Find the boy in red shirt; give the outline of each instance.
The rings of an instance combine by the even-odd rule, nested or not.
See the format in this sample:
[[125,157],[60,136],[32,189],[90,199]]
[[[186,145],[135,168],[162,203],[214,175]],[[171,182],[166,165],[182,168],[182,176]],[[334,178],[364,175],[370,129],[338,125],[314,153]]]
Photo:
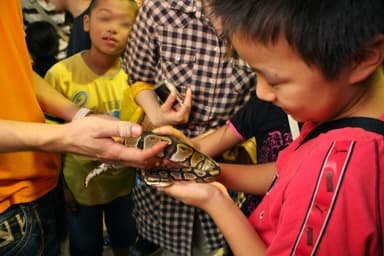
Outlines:
[[[263,1],[213,0],[213,12],[222,19],[224,31],[229,37],[237,52],[257,73],[258,80],[256,91],[259,98],[277,105],[299,122],[304,122],[300,137],[280,153],[276,163],[252,166],[221,165],[222,172],[218,183],[207,184],[186,182],[180,182],[161,190],[189,204],[199,207],[208,212],[222,231],[235,255],[383,255],[383,231],[384,211],[383,207],[384,183],[382,172],[384,168],[384,139],[382,134],[355,127],[341,127],[326,131],[311,139],[304,141],[305,137],[315,128],[329,126],[346,118],[352,120],[369,118],[383,129],[384,111],[384,73],[382,65],[384,58],[384,2],[380,0],[346,0],[300,1],[278,0]],[[266,195],[248,221],[228,197],[223,185],[232,190]]]

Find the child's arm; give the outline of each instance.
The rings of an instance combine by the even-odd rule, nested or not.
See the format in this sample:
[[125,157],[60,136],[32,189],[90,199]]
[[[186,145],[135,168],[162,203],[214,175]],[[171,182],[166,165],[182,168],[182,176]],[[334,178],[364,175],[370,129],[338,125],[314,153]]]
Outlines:
[[195,137],[191,141],[194,147],[203,153],[208,155],[214,157],[218,156],[233,146],[243,141],[245,139],[240,138],[235,132],[229,125],[225,125],[204,135]]
[[48,82],[41,78],[38,74],[34,73],[35,93],[38,101],[43,111],[52,115],[63,119],[69,122],[80,108],[72,102],[66,98],[56,90],[49,85]]
[[158,189],[186,203],[200,208],[207,212],[213,219],[225,237],[235,255],[264,255],[266,247],[265,245],[240,209],[235,205],[224,187],[219,183],[209,183],[177,182],[168,187]]
[[228,164],[220,163],[221,173],[217,180],[225,185],[229,190],[245,192],[245,193],[259,195],[263,195],[267,192],[271,185],[277,173],[276,166],[274,162],[270,163],[260,164],[254,165],[250,165]]
[[[262,195],[266,193],[270,186],[276,174],[275,162],[270,163],[253,165],[246,165],[228,164],[220,163],[221,171],[218,181],[224,184],[229,190],[238,191],[254,194]],[[237,143],[241,140],[239,136],[235,134],[234,129],[228,126],[224,126],[205,136],[196,138],[190,141],[194,147],[201,152],[211,156],[216,154],[219,154]],[[153,131],[162,134],[167,134],[176,136],[183,140],[189,142],[180,131],[168,126],[164,126]]]
[[176,100],[176,95],[172,94],[168,97],[166,101],[161,106],[158,102],[157,97],[153,90],[143,90],[138,93],[135,97],[136,102],[144,109],[144,111],[154,126],[169,125],[180,124],[185,123],[188,121],[191,108],[192,94],[190,89],[188,89],[185,96],[183,104],[179,109],[175,110],[173,106]]

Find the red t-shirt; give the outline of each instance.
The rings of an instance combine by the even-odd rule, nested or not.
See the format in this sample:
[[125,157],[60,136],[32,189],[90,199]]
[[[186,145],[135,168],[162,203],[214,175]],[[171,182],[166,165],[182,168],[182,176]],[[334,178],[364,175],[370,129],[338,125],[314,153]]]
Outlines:
[[[301,136],[283,151],[279,155],[277,162],[278,177],[272,187],[256,210],[250,215],[250,221],[268,247],[268,255],[308,255],[315,249],[317,255],[378,255],[382,252],[383,236],[383,227],[379,224],[384,222],[384,176],[382,172],[384,168],[384,136],[357,128],[344,128],[330,131],[320,135],[298,147],[306,135],[314,128],[313,124],[308,123],[303,126]],[[316,188],[325,162],[332,167],[336,165],[329,158],[329,153],[334,144],[351,145],[348,149],[333,149],[333,158],[337,159],[337,153],[345,154],[347,161],[338,164],[345,171],[339,187],[335,179],[329,179],[330,186],[340,190],[332,189],[328,191]],[[321,200],[330,195],[334,197],[334,206],[331,210]],[[311,225],[303,227],[303,223],[308,220],[310,215]],[[322,230],[321,236],[313,236],[315,230]],[[326,215],[326,224],[322,231],[323,220]],[[314,198],[316,203],[310,204]],[[295,245],[300,241],[300,246]]]

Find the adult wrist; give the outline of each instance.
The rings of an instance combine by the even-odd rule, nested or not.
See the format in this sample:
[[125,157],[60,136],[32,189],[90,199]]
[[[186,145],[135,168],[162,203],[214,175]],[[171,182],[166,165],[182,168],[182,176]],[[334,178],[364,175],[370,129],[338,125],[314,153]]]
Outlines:
[[72,118],[72,121],[83,118],[93,113],[92,110],[87,108],[81,107],[75,114]]

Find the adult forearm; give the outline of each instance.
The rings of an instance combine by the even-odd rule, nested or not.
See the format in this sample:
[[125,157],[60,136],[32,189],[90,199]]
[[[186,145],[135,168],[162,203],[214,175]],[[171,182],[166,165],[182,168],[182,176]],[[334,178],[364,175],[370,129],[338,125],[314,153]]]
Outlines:
[[5,152],[26,151],[33,150],[40,150],[49,151],[49,145],[53,144],[53,142],[58,141],[60,137],[60,126],[41,123],[36,123],[13,121],[4,120],[0,120],[0,133],[1,137],[0,144],[0,152],[4,153]]

